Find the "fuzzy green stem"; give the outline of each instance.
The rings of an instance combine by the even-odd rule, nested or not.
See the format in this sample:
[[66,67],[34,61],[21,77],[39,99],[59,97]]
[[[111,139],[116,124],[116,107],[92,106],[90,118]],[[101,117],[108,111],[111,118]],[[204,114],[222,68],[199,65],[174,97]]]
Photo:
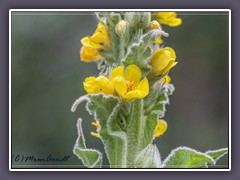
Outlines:
[[145,120],[143,114],[143,99],[135,99],[132,103],[131,110],[131,114],[128,120],[127,135],[128,140],[127,153],[127,167],[129,168],[133,168],[134,166],[134,162],[137,155],[142,148],[143,137],[144,133]]

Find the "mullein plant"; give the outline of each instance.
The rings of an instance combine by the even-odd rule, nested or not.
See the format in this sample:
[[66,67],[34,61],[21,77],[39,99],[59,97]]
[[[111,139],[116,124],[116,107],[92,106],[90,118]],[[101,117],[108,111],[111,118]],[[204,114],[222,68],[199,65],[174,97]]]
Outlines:
[[[167,123],[163,118],[166,111],[165,107],[169,102],[169,96],[174,92],[174,87],[168,74],[171,69],[177,65],[175,49],[163,46],[163,38],[169,35],[161,29],[165,25],[173,27],[178,26],[182,24],[182,20],[176,16],[176,12],[98,12],[96,15],[99,21],[96,29],[94,33],[81,39],[80,60],[87,63],[96,62],[100,72],[98,77],[90,76],[85,79],[83,86],[87,94],[77,99],[72,106],[71,111],[75,112],[79,104],[86,101],[86,109],[93,117],[92,125],[96,127],[96,132],[91,132],[91,135],[101,140],[104,146],[105,153],[109,162],[111,168],[207,168],[212,165],[225,154],[229,152],[226,148],[213,151],[201,152],[195,150],[187,147],[179,147],[173,150],[164,161],[161,158],[160,153],[156,145],[156,140],[164,134],[167,129]],[[86,167],[93,168],[101,168],[103,155],[102,153],[95,149],[87,148],[84,137],[82,127],[82,120],[80,117],[77,122],[78,136],[73,152],[82,162]]]

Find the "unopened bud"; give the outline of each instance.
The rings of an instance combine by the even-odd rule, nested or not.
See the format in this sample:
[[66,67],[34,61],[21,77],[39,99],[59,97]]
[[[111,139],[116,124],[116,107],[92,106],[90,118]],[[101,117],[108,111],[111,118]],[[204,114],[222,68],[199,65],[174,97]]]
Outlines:
[[149,27],[150,25],[151,17],[151,13],[149,12],[129,12],[128,14],[127,12],[125,19],[129,22],[130,26],[137,29],[140,28],[144,29]]
[[165,121],[162,119],[160,119],[160,121],[159,119],[154,133],[154,137],[158,137],[164,134],[167,129],[167,125],[166,121]]
[[156,20],[152,20],[154,21],[150,21],[152,22],[150,23],[151,29],[161,29],[160,25]]
[[149,27],[150,25],[151,17],[151,13],[149,12],[143,12],[141,15],[140,23],[140,27],[144,29]]
[[119,35],[125,32],[125,31],[127,27],[127,22],[124,20],[120,20],[122,21],[119,21],[115,28],[116,33]]

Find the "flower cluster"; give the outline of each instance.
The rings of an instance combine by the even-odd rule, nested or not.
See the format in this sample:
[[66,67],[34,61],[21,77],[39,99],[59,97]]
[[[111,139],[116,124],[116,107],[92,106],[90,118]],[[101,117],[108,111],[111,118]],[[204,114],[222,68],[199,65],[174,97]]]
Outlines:
[[103,50],[109,47],[110,45],[110,41],[107,30],[103,22],[100,21],[98,25],[96,30],[92,36],[88,36],[83,38],[81,41],[82,45],[83,45],[80,51],[80,59],[85,62],[91,62],[97,60],[98,60],[102,57],[101,56],[98,51],[101,50]]
[[[138,153],[144,153],[146,148],[155,140],[166,132],[167,128],[167,122],[163,118],[165,111],[165,105],[169,102],[168,97],[172,92],[174,88],[168,75],[169,71],[177,64],[175,51],[170,47],[163,47],[163,36],[169,36],[163,30],[163,25],[174,26],[182,25],[181,19],[176,17],[176,12],[159,12],[155,13],[145,12],[129,12],[103,13],[97,13],[99,22],[94,33],[81,39],[80,60],[87,63],[92,62],[96,62],[101,71],[98,77],[91,76],[86,78],[83,83],[83,87],[88,94],[88,98],[87,109],[90,113],[95,115],[95,121],[90,124],[96,127],[96,132],[91,132],[91,135],[101,139],[104,144],[110,164],[119,167],[137,167],[142,157]],[[115,143],[119,144],[117,153],[113,159]],[[75,154],[82,159],[79,146]],[[120,151],[127,148],[129,153],[121,154]],[[148,150],[145,152],[158,152],[154,146],[154,150]],[[119,136],[122,140],[119,142]],[[142,124],[138,123],[145,122]]]
[[[142,73],[140,68],[136,64],[130,64],[126,68],[123,66],[119,66],[115,68],[110,72],[108,77],[101,75],[98,77],[93,77],[93,76],[86,78],[83,84],[84,88],[88,94],[95,94],[102,93],[106,95],[112,95],[128,101],[138,98],[142,98],[146,97],[149,93],[149,83],[147,77],[142,77]],[[84,37],[81,41],[82,45],[83,45],[80,52],[80,57],[82,61],[87,62],[92,62],[98,60],[102,58],[100,54],[101,51],[110,49],[111,40],[109,30],[106,24],[102,21],[100,21],[94,34],[91,36]],[[175,51],[169,47],[165,47],[154,51],[154,52],[149,63],[152,69],[152,74],[157,77],[163,77],[160,79],[167,81],[164,83],[169,83],[170,77],[167,75],[170,69],[174,67],[177,64]],[[152,13],[152,21],[148,25],[146,29],[153,30],[155,29],[162,30],[161,24],[172,26],[176,26],[181,25],[182,22],[180,18],[177,18],[175,12],[159,12],[156,14]],[[120,36],[127,31],[129,31],[129,26],[131,26],[131,21],[126,21],[129,19],[125,18],[125,20],[121,20],[116,24],[115,29],[116,33]],[[159,127],[164,126],[164,128],[168,127],[162,123],[158,123],[156,129],[157,133],[154,134],[154,137],[159,136],[160,132]],[[162,44],[162,36],[160,33],[155,39],[155,44]],[[166,129],[163,131],[164,133]]]

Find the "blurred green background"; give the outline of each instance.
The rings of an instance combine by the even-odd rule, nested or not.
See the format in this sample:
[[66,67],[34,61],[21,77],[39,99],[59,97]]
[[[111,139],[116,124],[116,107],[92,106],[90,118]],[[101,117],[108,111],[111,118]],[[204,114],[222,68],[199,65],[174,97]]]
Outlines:
[[[27,162],[12,161],[13,167],[27,167],[82,168],[81,161],[71,153],[77,137],[76,121],[80,115],[83,119],[83,127],[88,147],[96,148],[103,152],[103,146],[100,140],[90,135],[90,131],[96,131],[89,123],[94,120],[86,111],[83,104],[78,108],[77,113],[71,113],[70,108],[75,99],[85,94],[82,83],[87,76],[99,74],[95,63],[86,64],[79,60],[80,38],[93,33],[98,22],[93,13],[81,12],[12,12],[11,32],[12,60],[11,58],[12,102],[12,155],[33,156],[43,158],[51,154],[56,158],[60,158],[69,155],[68,161],[59,163]],[[167,106],[167,111],[164,118],[168,123],[168,129],[164,136],[156,140],[163,160],[171,150],[179,146],[187,146],[202,151],[211,150],[228,147],[228,112],[228,52],[228,14],[221,12],[178,12],[178,16],[182,18],[183,24],[178,27],[163,26],[164,30],[171,35],[165,39],[165,45],[174,48],[176,52],[178,65],[169,73],[176,88],[175,92],[170,98],[171,104]],[[217,163],[226,168],[228,164],[228,155]],[[104,165],[108,164],[104,153]]]

